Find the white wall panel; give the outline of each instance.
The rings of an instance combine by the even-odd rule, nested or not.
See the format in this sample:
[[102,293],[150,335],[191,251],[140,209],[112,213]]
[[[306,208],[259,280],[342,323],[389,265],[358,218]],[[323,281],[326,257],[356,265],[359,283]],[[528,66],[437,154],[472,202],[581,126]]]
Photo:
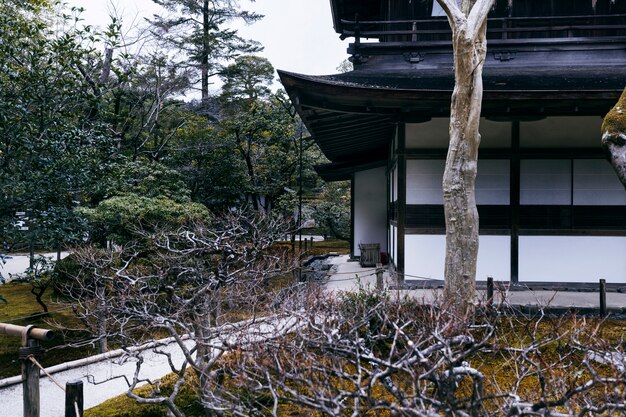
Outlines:
[[413,277],[419,277],[431,279],[444,279],[445,245],[445,235],[405,235],[405,274],[414,276],[406,276],[406,280],[417,279]]
[[356,256],[360,256],[359,243],[379,243],[382,251],[387,251],[387,178],[384,167],[372,169],[355,173],[354,190],[354,245],[353,252]]
[[392,185],[390,190],[391,192],[390,201],[394,202],[397,201],[398,197],[398,173],[397,166],[394,166],[391,172],[391,177]]
[[520,160],[521,167],[520,182],[520,202],[524,205],[567,205],[571,204],[571,160]]
[[[442,181],[445,165],[445,160],[407,160],[407,204],[443,204]],[[478,164],[478,172],[476,186],[476,192],[477,204],[504,205],[510,204],[510,169],[508,160],[480,160]]]
[[394,226],[390,226],[390,242],[391,246],[389,250],[394,265],[397,266],[397,228]]
[[[406,145],[407,149],[447,149],[449,142],[449,118],[433,118],[432,120],[422,123],[406,123]],[[511,144],[511,122],[496,122],[482,118],[480,122],[481,144],[481,149],[492,148],[508,148]]]
[[600,130],[602,121],[602,117],[596,116],[583,117],[577,116],[575,117],[551,117],[537,121],[525,122],[520,122],[520,147],[525,148],[547,148],[566,147],[570,148],[591,147],[598,147]]
[[492,205],[508,205],[510,202],[510,162],[507,160],[480,160],[478,164],[478,172],[476,182],[476,198],[477,204]]
[[421,123],[406,123],[406,145],[407,149],[447,149],[449,142],[449,135],[448,131],[449,127],[449,118],[435,118],[427,122]]
[[610,283],[626,283],[626,255],[626,237],[572,236],[520,236],[519,243],[519,282],[545,281],[564,282],[598,282],[599,278],[604,278]]
[[442,181],[445,164],[445,160],[408,160],[406,163],[406,172],[407,180],[406,184],[407,190],[407,204],[443,204]]
[[604,160],[574,160],[574,205],[626,205],[626,191],[608,161]]
[[[445,235],[406,235],[405,274],[433,279],[443,279],[444,275],[445,249]],[[510,236],[492,236],[480,236],[479,243],[479,251],[477,267],[477,280],[485,281],[489,276],[499,280],[506,281],[510,280]],[[416,279],[408,276],[406,279]]]

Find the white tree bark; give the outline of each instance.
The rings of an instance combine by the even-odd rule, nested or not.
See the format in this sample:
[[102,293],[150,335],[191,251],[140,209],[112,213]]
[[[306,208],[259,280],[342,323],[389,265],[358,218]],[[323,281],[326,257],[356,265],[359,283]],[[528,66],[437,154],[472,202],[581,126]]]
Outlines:
[[604,149],[607,153],[607,158],[612,165],[625,188],[626,188],[626,88],[618,102],[613,108],[605,117],[602,129],[602,138],[601,142]]
[[446,300],[453,307],[457,314],[465,314],[471,309],[475,296],[475,286],[479,231],[479,221],[475,198],[475,182],[477,171],[478,148],[480,142],[479,125],[483,93],[482,70],[486,55],[486,27],[487,15],[495,0],[462,0],[459,5],[456,0],[437,0],[447,15],[453,34],[455,85],[452,97],[449,132],[450,140],[443,181],[443,191],[446,228],[445,287]]

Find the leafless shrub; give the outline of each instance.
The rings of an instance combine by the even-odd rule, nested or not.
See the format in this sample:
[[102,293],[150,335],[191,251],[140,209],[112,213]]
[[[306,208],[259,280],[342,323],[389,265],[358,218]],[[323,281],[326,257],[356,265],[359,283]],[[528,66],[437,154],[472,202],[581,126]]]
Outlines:
[[479,309],[471,320],[452,316],[445,305],[417,305],[413,299],[395,299],[384,293],[362,291],[335,298],[316,298],[303,310],[297,313],[302,324],[291,336],[264,342],[254,353],[254,366],[244,360],[236,378],[247,377],[261,399],[271,397],[271,405],[266,404],[265,413],[277,416],[285,412],[286,403],[322,415],[471,416],[577,416],[624,415],[625,358],[622,340],[623,324],[586,320],[575,316],[558,318],[521,316],[511,311],[501,314]]
[[179,377],[167,395],[156,389],[151,398],[140,398],[131,392],[141,380],[142,353],[135,351],[127,355],[136,359],[136,372],[128,394],[141,402],[164,404],[175,417],[185,415],[174,403],[190,368],[197,377],[199,397],[206,409],[221,414],[248,415],[248,411],[220,387],[220,373],[213,368],[225,352],[259,339],[281,333],[292,323],[280,317],[268,324],[261,316],[268,314],[268,308],[273,302],[273,292],[267,285],[271,278],[290,269],[286,250],[284,254],[272,248],[274,241],[285,234],[287,222],[264,215],[249,215],[233,212],[209,225],[197,224],[189,228],[149,232],[139,228],[134,231],[136,238],[116,251],[88,247],[77,249],[73,255],[79,267],[70,279],[58,285],[64,294],[73,301],[75,312],[106,349],[106,340],[126,346],[142,343],[149,339],[168,336],[177,344],[184,357],[182,364],[176,364],[168,350],[157,349],[158,353],[167,356],[171,370]]
[[273,277],[290,269],[287,255],[273,249],[274,238],[284,234],[283,224],[268,217],[249,218],[236,212],[222,221],[181,230],[150,233],[136,230],[137,240],[115,252],[85,248],[76,253],[81,272],[66,286],[66,294],[75,300],[77,312],[95,329],[95,337],[129,345],[157,336],[171,336],[183,357],[182,363],[175,361],[170,350],[155,349],[167,358],[175,380],[166,391],[157,384],[150,398],[141,398],[131,392],[141,380],[142,353],[129,351],[128,357],[136,360],[136,372],[128,394],[137,401],[164,404],[173,416],[185,416],[175,403],[190,372],[194,377],[199,399],[207,415],[285,415],[292,412],[313,415],[472,416],[625,416],[626,361],[624,351],[624,323],[575,317],[549,317],[542,313],[530,318],[502,305],[495,308],[477,307],[471,315],[460,317],[439,298],[429,304],[397,294],[364,289],[353,293],[329,294],[314,284],[300,284],[287,290],[273,291],[266,284]]

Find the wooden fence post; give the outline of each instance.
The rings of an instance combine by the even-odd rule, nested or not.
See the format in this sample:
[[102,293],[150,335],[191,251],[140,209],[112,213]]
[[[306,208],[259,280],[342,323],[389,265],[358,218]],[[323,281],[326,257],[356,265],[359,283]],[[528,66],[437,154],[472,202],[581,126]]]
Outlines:
[[83,380],[76,380],[74,381],[70,381],[66,383],[65,411],[65,417],[83,417]]
[[40,370],[38,366],[30,360],[31,356],[38,360],[41,355],[41,348],[38,340],[28,338],[24,346],[19,348],[19,355],[21,362],[23,394],[23,413],[24,417],[40,417],[40,392],[39,388]]
[[489,308],[493,307],[494,301],[494,281],[493,277],[488,277],[487,280],[487,303]]
[[32,325],[24,326],[20,326],[7,323],[0,323],[0,334],[6,334],[12,336],[21,337],[22,345],[19,349],[19,358],[21,362],[23,394],[23,417],[40,417],[40,392],[39,388],[40,370],[39,366],[32,359],[38,362],[43,354],[43,350],[40,345],[39,340],[50,340],[54,338],[54,332],[49,330],[36,328]]
[[607,315],[606,294],[606,280],[604,279],[600,279],[599,282],[599,293],[600,301],[599,299],[600,315],[601,317],[605,317]]
[[382,265],[381,263],[377,263],[376,268],[376,289],[381,292],[384,288],[383,275],[383,270]]
[[314,243],[314,239],[311,235],[310,240],[310,247],[312,254],[313,252],[314,245],[313,241]]

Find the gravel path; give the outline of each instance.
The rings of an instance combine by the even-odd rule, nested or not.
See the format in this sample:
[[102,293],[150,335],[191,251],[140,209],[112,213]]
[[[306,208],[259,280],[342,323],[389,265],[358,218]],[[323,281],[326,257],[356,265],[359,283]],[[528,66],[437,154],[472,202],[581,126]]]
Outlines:
[[[82,380],[84,389],[84,408],[88,409],[118,395],[125,393],[128,387],[125,377],[131,382],[136,368],[136,359],[125,355],[53,374],[53,378],[63,386],[69,381]],[[291,318],[272,318],[258,319],[254,322],[247,321],[230,326],[224,326],[223,330],[226,337],[212,342],[218,345],[222,343],[233,344],[243,344],[262,341],[284,334],[294,329],[298,320]],[[63,390],[47,377],[42,375],[40,382],[41,417],[63,417],[65,399]],[[23,408],[21,383],[0,389],[0,417],[22,417]],[[155,353],[154,348],[142,351],[144,361],[140,374],[141,379],[156,380],[171,372],[165,355]],[[184,358],[181,350],[176,343],[171,343],[156,349],[171,354],[175,366],[180,366]],[[189,348],[194,344],[191,340],[184,343]]]
[[[16,276],[22,275],[26,270],[29,266],[29,255],[7,255],[4,259],[4,263],[0,262],[0,274],[8,281],[11,275]],[[49,259],[56,260],[57,255],[55,251],[55,253],[38,253],[35,255],[42,255],[48,257]],[[61,252],[61,258],[64,258],[69,255],[69,252]]]
[[[123,375],[131,382],[135,371],[136,359],[128,359],[122,356],[117,358],[100,362],[57,373],[52,377],[64,387],[66,382],[78,380],[82,380],[84,389],[84,409],[91,408],[111,398],[126,392],[128,385]],[[65,412],[65,395],[63,390],[47,377],[42,376],[40,381],[41,417],[63,417]],[[0,417],[18,417],[22,415],[23,408],[22,395],[22,385],[18,384],[0,390]],[[141,377],[152,380],[162,377],[171,371],[164,356],[150,350],[143,353],[144,361],[141,371]],[[182,351],[174,344],[160,348],[172,354],[173,361],[178,367],[183,361]]]

